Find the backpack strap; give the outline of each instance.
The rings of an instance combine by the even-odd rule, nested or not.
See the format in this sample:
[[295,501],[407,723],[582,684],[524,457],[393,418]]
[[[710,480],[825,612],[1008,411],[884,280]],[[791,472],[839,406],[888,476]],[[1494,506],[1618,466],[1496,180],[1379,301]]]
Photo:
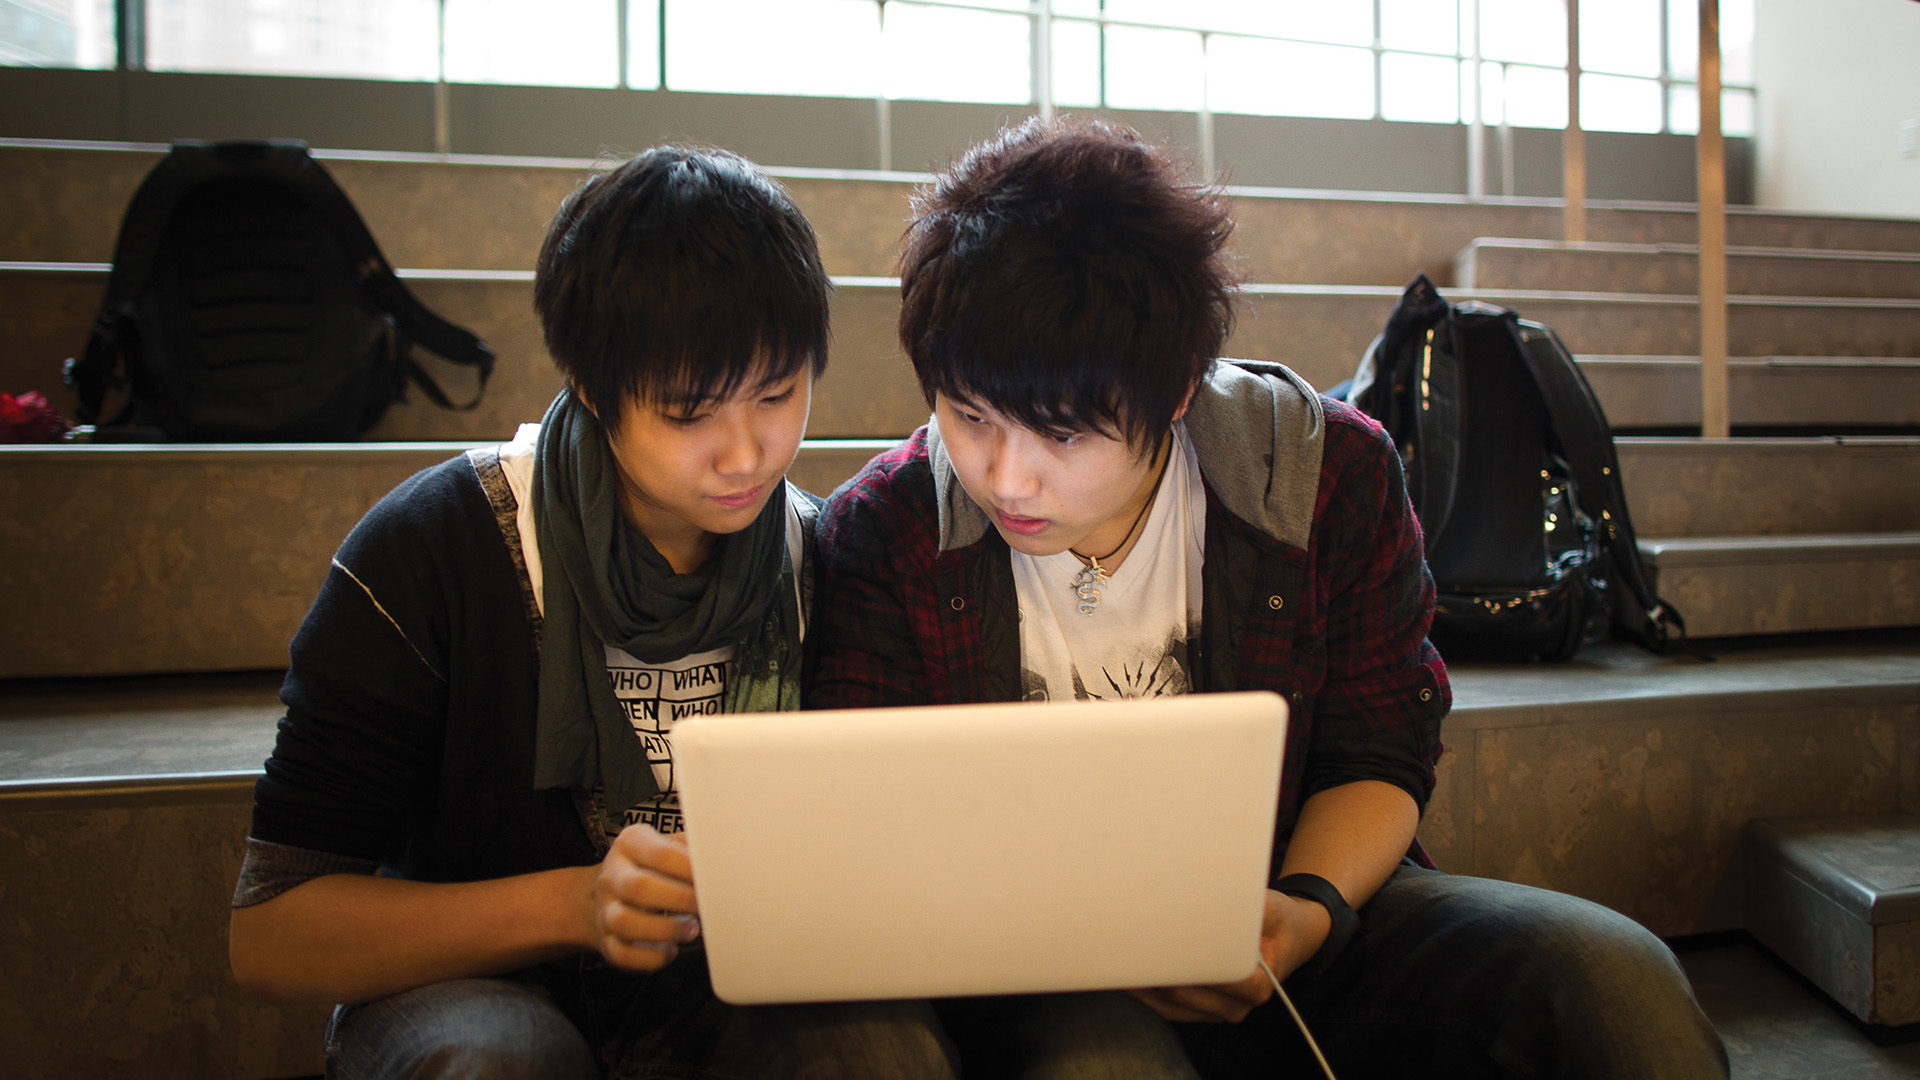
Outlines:
[[1460,427],[1458,340],[1451,307],[1423,271],[1410,283],[1363,360],[1363,368],[1371,362],[1371,385],[1355,397],[1362,410],[1379,420],[1398,443],[1411,492],[1429,552],[1450,521],[1459,483]]
[[1577,364],[1553,330],[1546,326],[1508,313],[1508,321],[1520,352],[1548,408],[1550,422],[1573,475],[1582,510],[1603,528],[1616,581],[1623,585],[1625,594],[1615,608],[1623,629],[1656,651],[1666,651],[1677,638],[1685,638],[1685,623],[1680,614],[1655,595],[1642,566],[1620,476],[1614,441],[1602,407]]
[[[432,312],[400,281],[365,224],[337,183],[301,146],[301,160],[293,178],[316,212],[321,215],[356,269],[357,284],[393,318],[409,376],[436,405],[456,411],[469,411],[479,404],[496,359],[494,353],[478,336]],[[478,385],[471,400],[457,405],[414,357],[412,346],[416,344],[451,362],[477,369]]]

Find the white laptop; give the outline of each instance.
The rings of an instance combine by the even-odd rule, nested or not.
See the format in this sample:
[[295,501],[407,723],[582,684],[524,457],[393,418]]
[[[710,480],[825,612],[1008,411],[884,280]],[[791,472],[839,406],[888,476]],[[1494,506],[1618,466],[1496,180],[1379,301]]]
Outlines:
[[1092,703],[1004,704],[790,713],[726,714],[681,721],[673,730],[674,757],[712,983],[722,1000],[742,1004],[1066,991],[1234,982],[1255,971],[1287,718],[1284,700],[1272,693],[1235,693]]

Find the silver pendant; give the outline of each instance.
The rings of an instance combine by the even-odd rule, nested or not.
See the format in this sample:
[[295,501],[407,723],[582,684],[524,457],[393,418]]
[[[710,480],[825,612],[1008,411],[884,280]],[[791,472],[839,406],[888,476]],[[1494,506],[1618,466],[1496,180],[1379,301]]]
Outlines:
[[1070,583],[1078,599],[1077,610],[1084,616],[1092,617],[1100,601],[1099,589],[1110,579],[1106,570],[1098,564],[1097,560],[1092,560],[1090,565],[1083,567]]

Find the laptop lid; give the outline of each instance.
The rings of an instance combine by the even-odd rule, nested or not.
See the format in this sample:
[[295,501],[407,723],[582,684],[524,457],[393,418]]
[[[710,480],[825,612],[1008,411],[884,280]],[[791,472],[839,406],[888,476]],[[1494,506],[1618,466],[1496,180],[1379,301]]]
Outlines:
[[713,987],[722,999],[738,1004],[1043,992],[1231,982],[1254,971],[1269,866],[1287,714],[1284,700],[1272,693],[1233,693],[1098,702],[1028,703],[710,716],[681,721],[673,731],[675,767]]

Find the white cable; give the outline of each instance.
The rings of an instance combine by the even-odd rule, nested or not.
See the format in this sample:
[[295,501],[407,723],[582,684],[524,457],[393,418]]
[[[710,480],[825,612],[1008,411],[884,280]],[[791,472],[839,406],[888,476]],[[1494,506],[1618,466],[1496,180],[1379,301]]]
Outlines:
[[1288,996],[1262,955],[1258,962],[1262,971],[1266,973],[1277,995],[1292,1017],[1328,1080],[1337,1080],[1328,1062],[1301,1016]]

